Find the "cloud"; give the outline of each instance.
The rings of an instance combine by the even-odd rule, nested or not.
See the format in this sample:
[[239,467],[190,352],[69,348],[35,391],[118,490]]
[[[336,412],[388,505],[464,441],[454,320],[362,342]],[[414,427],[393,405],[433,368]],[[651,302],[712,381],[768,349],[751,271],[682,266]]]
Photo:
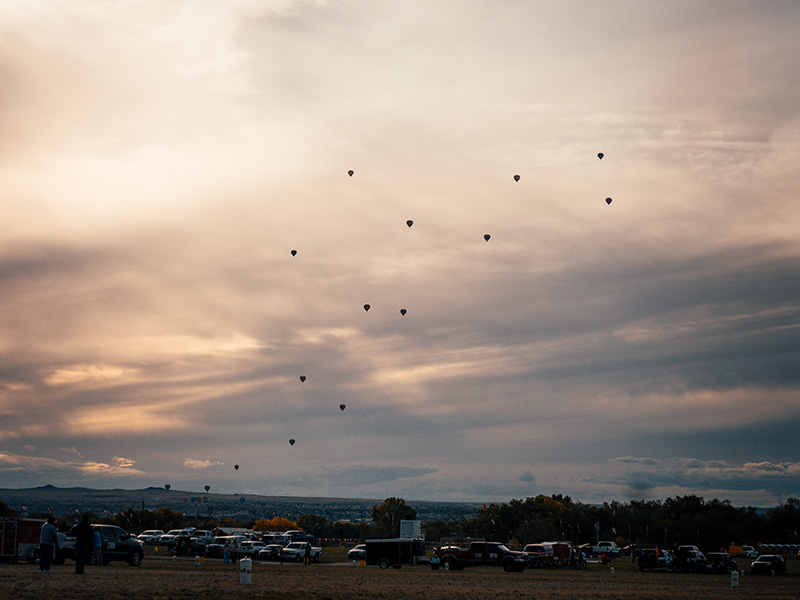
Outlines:
[[[627,466],[618,473],[627,480],[627,485],[633,489],[650,490],[658,488],[669,489],[695,490],[700,493],[719,490],[742,491],[767,490],[779,497],[800,491],[800,462],[788,462],[774,463],[770,461],[748,462],[733,464],[727,461],[711,460],[701,460],[696,458],[674,457],[660,459],[629,457],[617,457],[612,461]],[[643,465],[640,468],[626,465]]]
[[524,471],[518,478],[519,481],[529,483],[533,483],[535,482],[535,478],[534,474],[530,471]]
[[9,475],[23,475],[27,478],[35,477],[45,481],[62,480],[67,484],[74,484],[74,476],[109,476],[113,477],[124,476],[143,476],[143,472],[134,468],[131,460],[116,456],[112,460],[111,464],[107,463],[85,460],[75,448],[63,448],[66,454],[75,455],[75,460],[64,461],[45,457],[36,457],[14,454],[0,451],[0,472]]
[[195,469],[199,470],[208,468],[212,466],[216,466],[224,464],[224,463],[218,461],[214,461],[207,459],[202,460],[187,458],[185,458],[184,462],[184,466],[191,469]]

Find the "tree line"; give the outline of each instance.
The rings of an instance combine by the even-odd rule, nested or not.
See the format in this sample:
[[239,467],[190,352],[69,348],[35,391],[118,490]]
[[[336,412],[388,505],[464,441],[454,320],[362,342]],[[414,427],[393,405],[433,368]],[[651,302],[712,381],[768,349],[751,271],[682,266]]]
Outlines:
[[[707,500],[695,495],[645,501],[613,502],[596,505],[575,502],[568,496],[555,494],[550,496],[543,495],[481,506],[474,517],[448,521],[431,519],[422,523],[427,541],[435,543],[479,538],[506,542],[514,546],[533,542],[563,540],[576,544],[593,543],[599,540],[613,540],[621,547],[630,544],[671,548],[681,544],[693,544],[707,550],[726,547],[732,544],[800,543],[800,498],[789,498],[779,506],[763,511],[750,507],[735,507],[727,500]],[[359,523],[347,521],[329,521],[325,516],[306,514],[293,521],[284,517],[265,518],[246,522],[230,518],[193,517],[165,506],[152,511],[130,508],[113,515],[90,515],[92,522],[115,524],[129,531],[180,529],[187,526],[212,530],[218,527],[242,527],[260,531],[281,531],[301,529],[321,539],[358,540],[399,536],[401,520],[417,519],[417,511],[401,498],[391,497],[371,507],[371,520]],[[65,528],[75,522],[76,515],[57,516],[57,524]],[[0,516],[16,516],[15,512],[0,500]],[[46,518],[48,514],[36,515],[30,517]]]

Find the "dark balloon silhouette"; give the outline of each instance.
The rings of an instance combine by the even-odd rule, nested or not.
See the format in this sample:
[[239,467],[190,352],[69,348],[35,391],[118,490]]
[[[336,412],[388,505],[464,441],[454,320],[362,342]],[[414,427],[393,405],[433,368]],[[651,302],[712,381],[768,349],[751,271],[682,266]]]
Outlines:
[[306,376],[305,375],[301,375],[299,378],[301,382],[304,382],[306,380]]
[[409,228],[412,227],[413,223],[413,220],[407,220],[406,223]]
[[483,236],[485,240],[486,241],[488,242],[491,237],[491,235],[490,234],[486,234]]
[[237,470],[238,472],[239,468],[239,465],[237,464],[235,465],[234,466],[235,470]]
[[612,202],[612,198],[609,197],[605,199],[606,202],[609,206]]
[[348,172],[347,172],[350,177],[352,177],[354,173],[354,171],[352,170],[348,170]]
[[404,309],[400,309],[400,314],[404,316],[406,315],[407,311],[407,309],[403,308]]
[[207,485],[205,485],[204,488],[206,492],[209,492],[211,486]]
[[239,502],[241,503],[245,503],[246,500],[245,497],[240,497]]
[[171,488],[171,484],[165,484],[164,487],[167,491],[168,490]]
[[297,255],[297,250],[293,250],[295,249],[291,250],[291,254],[293,257]]
[[515,176],[514,174],[514,180],[517,182],[521,179],[520,175],[516,174]]
[[371,307],[369,304],[364,304],[363,307],[365,311],[369,311]]
[[289,442],[291,446],[292,444],[292,447],[295,443],[295,439],[290,439]]
[[340,404],[339,407],[341,411],[344,411],[346,407],[346,405],[344,404]]
[[602,160],[604,156],[604,153],[601,152],[597,154],[598,159]]

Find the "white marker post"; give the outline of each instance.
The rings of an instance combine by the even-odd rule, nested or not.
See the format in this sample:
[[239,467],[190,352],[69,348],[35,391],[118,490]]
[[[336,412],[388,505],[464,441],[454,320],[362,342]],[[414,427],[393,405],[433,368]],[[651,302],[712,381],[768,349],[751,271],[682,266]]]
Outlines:
[[251,580],[252,562],[250,558],[244,558],[239,561],[240,563],[240,584],[244,584],[247,585],[251,584]]

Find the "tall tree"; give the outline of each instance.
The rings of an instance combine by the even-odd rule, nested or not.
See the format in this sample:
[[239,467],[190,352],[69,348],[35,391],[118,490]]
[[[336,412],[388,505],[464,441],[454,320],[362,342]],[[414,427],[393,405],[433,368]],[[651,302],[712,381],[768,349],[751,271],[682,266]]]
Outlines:
[[412,520],[416,519],[416,510],[412,507],[406,504],[404,500],[400,498],[391,497],[384,500],[381,504],[372,506],[372,519],[378,533],[383,536],[388,537],[396,537],[400,535],[400,520]]

